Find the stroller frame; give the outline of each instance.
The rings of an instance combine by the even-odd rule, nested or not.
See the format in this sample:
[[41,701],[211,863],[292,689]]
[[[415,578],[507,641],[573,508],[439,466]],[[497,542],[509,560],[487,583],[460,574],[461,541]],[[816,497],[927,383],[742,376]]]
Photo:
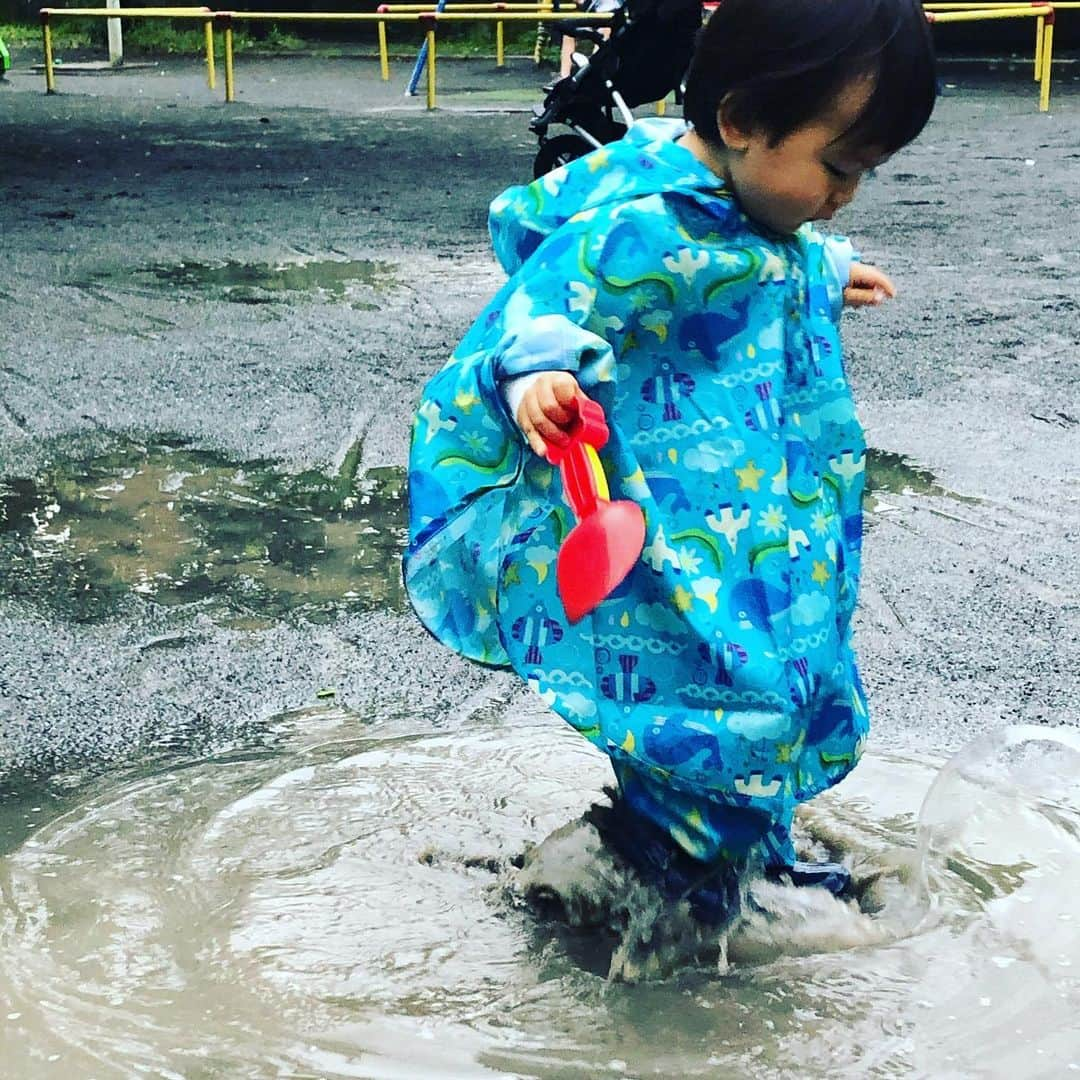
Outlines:
[[[610,36],[605,38],[594,22],[584,26],[569,20],[555,24],[566,34],[595,42],[597,48],[589,58],[575,53],[572,73],[553,84],[542,105],[535,106],[529,126],[540,142],[533,169],[536,177],[621,137],[634,124],[633,106],[663,99],[672,89],[679,95],[701,17],[700,0],[628,0],[624,7],[612,14]],[[559,123],[568,131],[550,136],[549,129]],[[660,43],[653,51],[654,40]]]

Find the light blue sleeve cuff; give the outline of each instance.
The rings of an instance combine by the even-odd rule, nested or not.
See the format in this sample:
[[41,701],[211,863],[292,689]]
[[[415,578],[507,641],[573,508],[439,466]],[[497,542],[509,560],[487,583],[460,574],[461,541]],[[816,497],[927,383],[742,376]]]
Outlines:
[[543,372],[536,371],[501,381],[499,385],[509,413],[516,424],[518,411],[522,400],[528,389],[539,379]]
[[495,377],[499,382],[532,372],[555,370],[567,370],[575,373],[599,357],[611,353],[611,346],[605,339],[578,325],[563,314],[541,314],[526,320],[518,320],[492,351]]
[[828,236],[823,239],[823,261],[830,309],[834,322],[839,322],[843,309],[843,292],[849,283],[852,263],[859,260],[859,256],[848,238],[841,236]]
[[493,351],[493,374],[499,393],[499,403],[512,423],[517,428],[517,412],[524,394],[541,373],[549,371],[568,371],[581,380],[581,369],[610,354],[611,345],[602,338],[578,325],[562,315],[544,314],[532,319],[518,332],[509,332]]

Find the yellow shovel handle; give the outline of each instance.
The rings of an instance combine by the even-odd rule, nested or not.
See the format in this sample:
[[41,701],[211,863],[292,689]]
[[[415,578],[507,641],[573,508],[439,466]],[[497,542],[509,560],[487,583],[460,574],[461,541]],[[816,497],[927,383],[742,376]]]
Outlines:
[[583,448],[595,481],[597,498],[606,501],[610,501],[610,493],[605,473],[595,448],[588,444],[584,444]]

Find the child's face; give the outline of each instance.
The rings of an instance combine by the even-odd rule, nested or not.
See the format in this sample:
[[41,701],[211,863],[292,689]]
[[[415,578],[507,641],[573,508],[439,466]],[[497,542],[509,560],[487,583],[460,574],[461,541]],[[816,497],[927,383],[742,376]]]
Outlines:
[[845,144],[842,137],[861,112],[872,90],[872,82],[865,78],[847,86],[824,116],[798,129],[774,145],[766,131],[741,131],[721,118],[720,131],[726,147],[726,175],[746,214],[777,232],[792,233],[807,221],[829,219],[852,199],[863,174],[883,161],[885,156],[870,149]]

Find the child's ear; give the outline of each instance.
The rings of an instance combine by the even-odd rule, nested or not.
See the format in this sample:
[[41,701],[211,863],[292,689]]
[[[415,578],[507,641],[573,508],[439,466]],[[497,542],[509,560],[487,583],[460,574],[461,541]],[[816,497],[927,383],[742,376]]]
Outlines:
[[738,110],[733,95],[729,93],[724,96],[717,111],[717,128],[726,149],[736,152],[740,152],[746,150],[750,142],[752,131],[738,119]]

